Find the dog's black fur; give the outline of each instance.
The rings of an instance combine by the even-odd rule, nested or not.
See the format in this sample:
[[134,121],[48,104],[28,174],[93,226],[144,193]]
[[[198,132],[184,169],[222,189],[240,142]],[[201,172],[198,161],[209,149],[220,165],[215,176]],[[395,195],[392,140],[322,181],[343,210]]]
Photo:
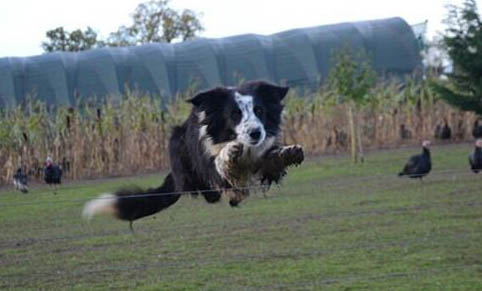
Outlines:
[[104,196],[107,201],[100,202],[92,201],[84,207],[84,215],[89,218],[100,212],[108,212],[123,220],[132,221],[155,213],[175,203],[185,191],[195,195],[202,194],[208,203],[218,202],[222,196],[222,192],[226,192],[230,198],[230,205],[235,206],[249,194],[249,186],[269,186],[273,183],[279,183],[285,174],[288,166],[300,164],[303,160],[303,149],[299,146],[282,146],[279,140],[283,97],[287,94],[288,88],[278,86],[262,81],[247,82],[238,88],[219,87],[200,93],[187,101],[193,104],[192,113],[182,125],[174,128],[169,143],[169,150],[171,169],[162,186],[153,189],[143,190],[138,188],[122,189],[112,195]]

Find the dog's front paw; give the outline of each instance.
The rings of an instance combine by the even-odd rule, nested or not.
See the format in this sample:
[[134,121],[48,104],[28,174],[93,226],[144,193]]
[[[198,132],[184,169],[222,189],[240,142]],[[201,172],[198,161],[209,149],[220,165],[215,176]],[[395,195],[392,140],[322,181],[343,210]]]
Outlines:
[[229,161],[230,161],[234,163],[238,162],[238,161],[241,157],[243,153],[243,144],[239,143],[232,143],[234,144],[230,144],[228,149],[228,153],[227,153]]
[[302,147],[298,145],[292,145],[288,146],[284,146],[281,150],[280,155],[283,160],[285,165],[287,166],[292,165],[299,165],[303,162],[304,158],[304,152]]
[[240,189],[242,190],[236,189],[238,190],[232,190],[232,192],[230,194],[230,198],[229,203],[231,207],[238,207],[240,202],[244,200],[245,198],[249,196],[249,191],[246,189]]

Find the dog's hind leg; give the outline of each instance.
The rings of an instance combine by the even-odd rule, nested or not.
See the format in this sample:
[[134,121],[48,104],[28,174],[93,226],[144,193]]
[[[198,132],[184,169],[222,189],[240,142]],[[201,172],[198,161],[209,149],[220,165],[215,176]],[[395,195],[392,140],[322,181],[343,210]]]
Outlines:
[[201,193],[205,199],[208,203],[215,203],[220,201],[221,197],[221,193],[218,191],[202,191]]

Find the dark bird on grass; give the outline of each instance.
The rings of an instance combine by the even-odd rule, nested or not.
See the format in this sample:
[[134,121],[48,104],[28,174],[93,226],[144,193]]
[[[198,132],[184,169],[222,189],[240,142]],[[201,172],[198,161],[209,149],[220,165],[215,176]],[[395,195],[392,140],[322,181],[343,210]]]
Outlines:
[[438,124],[436,127],[435,132],[435,137],[436,139],[445,140],[450,140],[451,138],[451,132],[452,134],[451,128],[450,128],[446,119],[445,118],[442,126],[442,124]]
[[400,136],[400,138],[403,139],[411,139],[412,136],[411,131],[406,128],[405,124],[401,124],[400,127],[400,132],[399,130]]
[[482,125],[481,123],[482,119],[480,118],[474,122],[473,131],[472,129],[472,134],[474,138],[478,139],[482,138]]
[[16,174],[14,176],[13,182],[16,189],[17,190],[21,191],[23,193],[28,193],[28,185],[27,187],[28,182],[28,178],[26,174],[24,172],[20,166],[17,170]]
[[411,178],[419,178],[421,179],[430,172],[431,168],[431,157],[429,148],[430,144],[430,141],[424,141],[422,144],[423,150],[421,154],[415,155],[411,157],[405,165],[402,171],[397,175],[402,176],[407,176]]
[[50,186],[54,186],[55,187],[54,194],[56,194],[56,190],[57,184],[61,184],[62,170],[60,166],[54,163],[52,158],[48,157],[46,161],[46,165],[44,169],[44,179],[46,183]]
[[469,156],[469,161],[471,168],[471,170],[475,173],[479,173],[477,172],[482,171],[482,139],[478,139],[475,144],[475,146],[474,150]]

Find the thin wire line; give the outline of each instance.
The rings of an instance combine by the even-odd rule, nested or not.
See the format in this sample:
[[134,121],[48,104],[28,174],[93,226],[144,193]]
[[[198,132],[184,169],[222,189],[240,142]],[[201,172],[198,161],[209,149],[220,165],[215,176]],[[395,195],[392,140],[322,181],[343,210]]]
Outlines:
[[[185,195],[195,193],[204,193],[217,191],[220,192],[238,190],[245,190],[265,188],[268,186],[251,186],[247,187],[242,187],[224,188],[208,189],[204,190],[182,191],[169,192],[159,193],[151,193],[143,192],[147,194],[139,194],[127,195],[119,197],[121,199],[139,198],[152,197],[162,196],[179,195]],[[31,202],[22,202],[16,203],[0,204],[0,207],[3,206],[30,205],[31,204],[35,205],[37,204],[52,203],[86,202],[92,200],[96,200],[111,199],[108,197],[98,197],[94,198],[73,199],[55,200],[51,200]]]
[[[90,180],[85,183],[79,182],[81,183],[73,183],[74,186],[68,186],[67,188],[63,188],[63,190],[69,190],[67,191],[84,188],[89,185],[96,184],[95,180]],[[466,173],[471,174],[469,170],[465,170],[465,168],[460,168],[458,169],[449,169],[434,171],[430,173],[431,175],[441,173],[439,174],[450,172],[462,170],[460,173]],[[375,177],[396,177],[396,174],[377,174],[369,176],[361,176],[366,178]],[[47,195],[52,194],[48,191],[44,191],[40,193],[35,193],[35,195]],[[211,191],[222,191],[226,189],[238,189],[234,187],[232,188],[226,188],[214,189]],[[418,175],[404,175],[404,177],[409,178],[413,176],[418,178]],[[131,176],[123,178],[126,179],[134,179],[137,177]],[[385,170],[381,165],[380,167],[376,167],[377,170]],[[168,195],[173,194],[178,194],[178,192],[173,192],[169,193],[163,193]],[[47,186],[43,185],[42,184],[41,189],[49,189]],[[155,176],[158,174],[151,174],[148,176]],[[196,192],[194,191],[180,191],[183,192]],[[346,176],[352,178],[358,176]],[[100,183],[105,180],[99,179]],[[128,184],[124,186],[132,185],[134,184]],[[210,191],[212,190],[206,189],[205,191]],[[257,187],[264,187],[262,186],[254,186]],[[58,189],[62,189],[61,187]],[[157,194],[152,194],[155,195]]]

